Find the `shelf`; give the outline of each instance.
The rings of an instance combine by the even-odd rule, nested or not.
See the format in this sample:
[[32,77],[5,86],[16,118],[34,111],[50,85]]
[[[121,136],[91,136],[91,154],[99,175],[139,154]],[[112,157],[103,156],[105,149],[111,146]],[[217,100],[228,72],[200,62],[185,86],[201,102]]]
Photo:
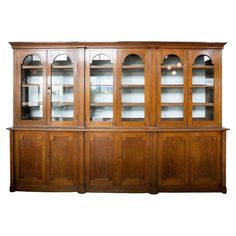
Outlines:
[[113,69],[113,65],[90,65],[90,68],[93,69]]
[[124,65],[126,66],[122,66],[122,69],[144,69],[144,65]]
[[73,102],[52,102],[52,106],[55,107],[69,107],[73,106]]
[[185,86],[182,84],[168,84],[164,85],[165,84],[161,85],[161,88],[182,88]]
[[103,84],[93,85],[90,84],[90,87],[97,87],[101,86],[102,88],[102,86],[107,87],[113,87],[113,84],[109,85],[107,84],[101,85]]
[[144,88],[145,85],[143,84],[123,84],[121,88]]
[[122,106],[125,107],[143,107],[144,105],[144,103],[122,103]]
[[73,88],[75,86],[72,84],[52,84],[52,86],[60,86]]
[[43,69],[43,65],[22,65],[22,69]]
[[30,87],[39,87],[43,85],[41,84],[22,84],[22,87],[27,87],[25,88]]
[[113,105],[113,103],[105,102],[101,103],[97,102],[93,103],[90,103],[90,106],[95,107],[112,107]]
[[169,69],[167,70],[176,69],[183,69],[183,66],[169,65],[164,65],[160,67],[162,68],[160,69]]
[[74,67],[74,65],[72,64],[68,65],[52,65],[52,69],[73,69]]
[[177,107],[184,106],[184,103],[161,103],[161,106],[164,107]]
[[214,67],[213,65],[209,65],[207,66],[208,65],[203,66],[205,65],[198,65],[200,66],[196,65],[193,65],[192,68],[195,69],[213,69]]
[[201,84],[197,85],[192,85],[192,88],[214,88],[214,85],[208,85]]
[[214,106],[214,103],[193,103],[192,106]]
[[41,102],[22,102],[21,106],[22,104],[22,107],[37,107],[41,105],[43,105],[43,103]]

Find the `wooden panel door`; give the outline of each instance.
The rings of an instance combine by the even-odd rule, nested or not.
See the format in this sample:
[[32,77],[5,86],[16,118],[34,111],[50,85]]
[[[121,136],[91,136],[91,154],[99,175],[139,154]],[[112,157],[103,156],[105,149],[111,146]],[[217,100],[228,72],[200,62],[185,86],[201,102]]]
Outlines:
[[106,186],[110,187],[115,185],[116,180],[116,176],[117,148],[117,137],[116,133],[106,132],[87,132],[85,137],[86,143],[85,152],[86,150],[86,163],[85,167],[86,177],[85,176],[86,187],[97,187],[101,189]]
[[189,141],[188,134],[183,132],[179,132],[173,133],[159,133],[158,162],[158,185],[162,186],[166,186],[170,185],[174,186],[179,185],[184,185],[188,184],[189,180]]
[[125,133],[119,134],[118,146],[119,152],[119,156],[118,156],[120,163],[120,175],[119,179],[121,187],[128,188],[140,189],[142,191],[147,191],[148,182],[149,160],[150,147],[149,140],[149,133],[141,133]]
[[219,185],[221,177],[221,132],[194,132],[190,134],[190,184],[195,185]]
[[222,100],[222,91],[221,85],[222,81],[221,74],[221,52],[217,50],[190,50],[188,54],[188,66],[189,88],[189,92],[188,105],[189,109],[188,120],[188,124],[191,126],[221,126],[222,124],[221,110]]
[[15,168],[15,182],[16,186],[32,185],[41,185],[45,184],[45,152],[46,138],[44,132],[28,131],[16,131],[14,139],[14,146]]
[[78,185],[79,181],[79,172],[83,170],[83,165],[80,165],[82,160],[81,151],[83,143],[77,141],[77,134],[74,132],[49,132],[48,135],[48,139],[47,162],[47,184],[56,185]]

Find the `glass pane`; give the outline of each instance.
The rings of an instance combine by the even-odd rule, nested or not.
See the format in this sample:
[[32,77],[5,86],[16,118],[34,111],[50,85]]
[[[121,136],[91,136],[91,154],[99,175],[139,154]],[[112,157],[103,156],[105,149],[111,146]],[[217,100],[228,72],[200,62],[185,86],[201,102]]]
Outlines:
[[[41,120],[43,117],[43,70],[42,68],[38,68],[38,66],[43,66],[39,57],[35,55],[29,55],[24,59],[21,72],[21,119],[26,120]],[[24,66],[30,66],[30,68],[24,68]]]
[[214,111],[213,106],[194,106],[192,110],[192,114],[193,120],[198,121],[207,121],[214,120]]
[[125,121],[143,121],[144,119],[145,114],[144,111],[144,107],[135,107],[129,106],[131,107],[123,107],[122,110],[122,120]]
[[195,60],[194,65],[193,63],[192,80],[193,87],[192,90],[192,101],[193,105],[192,110],[192,116],[193,120],[203,120],[207,121],[214,120],[214,66],[212,63],[212,61],[208,56],[204,55],[199,55]]
[[184,101],[184,83],[183,66],[179,57],[175,55],[167,55],[164,59],[161,68],[161,120],[170,121],[179,121],[183,120],[184,109],[183,105]]
[[172,87],[174,88],[162,88],[161,91],[161,102],[164,103],[183,103],[184,99],[183,94],[183,88],[178,88]]
[[126,57],[122,66],[122,79],[121,83],[122,87],[121,95],[122,105],[122,121],[144,121],[144,114],[145,114],[144,110],[145,96],[144,97],[145,92],[145,88],[144,65],[141,58],[137,55],[132,54]]
[[52,109],[51,111],[52,121],[72,121],[74,116],[74,73],[73,68],[64,68],[59,66],[71,65],[71,59],[66,55],[58,55],[54,60],[53,65],[57,65],[57,68],[52,68],[51,87],[52,91],[51,95]]
[[93,59],[90,66],[90,121],[107,121],[111,122],[113,118],[113,71],[112,64],[110,59],[107,55],[103,54],[97,54]]
[[184,108],[181,106],[177,106],[175,107],[162,107],[161,110],[161,119],[164,120],[183,120],[184,112]]
[[100,107],[96,106],[91,106],[90,115],[90,120],[93,121],[109,121],[111,122],[113,118],[113,107],[103,106]]

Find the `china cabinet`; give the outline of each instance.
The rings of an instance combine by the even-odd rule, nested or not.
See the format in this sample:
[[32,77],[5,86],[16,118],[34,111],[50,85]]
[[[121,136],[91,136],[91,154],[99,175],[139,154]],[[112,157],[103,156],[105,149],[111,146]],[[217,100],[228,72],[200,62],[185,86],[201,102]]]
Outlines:
[[166,192],[198,192],[205,191],[226,193],[226,128],[222,128],[222,49],[226,43],[180,42],[62,42],[10,42],[14,55],[14,125],[10,127],[11,159],[11,191],[73,191],[83,193],[87,191],[94,192],[147,192],[151,193]]

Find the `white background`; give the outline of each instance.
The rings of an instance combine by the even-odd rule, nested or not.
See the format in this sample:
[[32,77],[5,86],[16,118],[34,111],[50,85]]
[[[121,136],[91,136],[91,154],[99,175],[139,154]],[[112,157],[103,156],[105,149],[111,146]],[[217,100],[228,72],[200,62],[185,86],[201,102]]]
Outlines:
[[[236,82],[236,45],[235,28],[236,16],[233,1],[182,0],[154,1],[149,0],[119,1],[106,0],[88,1],[74,1],[70,0],[62,1],[40,1],[24,0],[20,1],[0,0],[0,7],[0,151],[0,235],[40,236],[45,235],[152,235],[198,235],[236,235],[236,136],[235,132],[236,124]],[[12,51],[7,41],[119,41],[122,40],[197,41],[227,41],[223,54],[223,125],[232,129],[228,132],[227,141],[227,181],[228,191],[226,195],[219,193],[161,193],[157,195],[143,194],[103,194],[87,193],[82,195],[75,193],[41,193],[9,192],[9,132],[5,129],[12,125]]]

